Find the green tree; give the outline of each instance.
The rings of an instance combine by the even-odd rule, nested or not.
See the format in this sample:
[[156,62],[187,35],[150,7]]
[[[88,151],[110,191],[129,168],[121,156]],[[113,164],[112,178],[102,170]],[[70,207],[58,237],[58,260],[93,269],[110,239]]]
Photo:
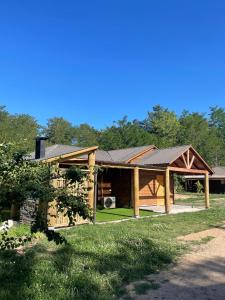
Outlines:
[[34,138],[39,134],[40,127],[35,119],[31,116],[26,114],[22,114],[10,115],[5,109],[2,105],[0,108],[0,143],[6,143],[10,142],[17,146],[17,150],[23,150],[32,151],[34,148]]
[[166,147],[175,146],[177,143],[177,137],[180,127],[179,121],[175,113],[166,109],[159,105],[155,105],[150,113],[149,111],[146,119],[142,123],[144,128],[150,133],[155,136],[157,142],[156,142],[158,147]]
[[99,134],[97,130],[89,125],[87,124],[80,124],[79,126],[75,127],[74,128],[74,142],[77,146],[86,147],[91,146],[95,146],[99,144],[98,142],[98,138]]
[[7,133],[8,135],[10,121],[9,120],[10,115],[9,114],[6,110],[4,106],[0,106],[0,141],[1,143],[6,142],[7,138]]
[[126,116],[121,120],[115,122],[113,126],[109,127],[102,131],[99,139],[99,143],[102,149],[109,150],[119,149],[124,148],[140,146],[145,145],[154,144],[155,140],[154,136],[142,128],[141,128],[139,123],[135,121],[128,121]]
[[221,138],[223,143],[225,142],[225,110],[222,108],[215,106],[217,107],[211,107],[210,110],[210,116],[209,123],[210,127],[215,129],[216,130],[216,134]]
[[[39,208],[48,206],[48,203],[54,200],[58,200],[58,212],[63,211],[68,217],[70,221],[68,225],[74,224],[74,219],[77,214],[85,219],[89,217],[92,218],[92,212],[89,208],[87,202],[87,194],[86,181],[89,179],[85,173],[73,168],[65,173],[60,170],[57,166],[51,166],[38,162],[27,160],[25,153],[15,151],[13,144],[0,144],[0,204],[7,204],[7,206],[13,205],[18,208],[28,199],[32,199],[39,202]],[[60,234],[48,229],[46,214],[40,209],[37,212],[35,220],[31,227],[31,234],[35,233],[38,231],[45,233],[49,240],[53,240],[58,244],[66,241]],[[22,240],[15,238],[7,238],[7,225],[0,238],[0,250],[18,247],[32,237],[32,234]],[[55,188],[51,182],[58,178],[64,178],[66,182],[65,186],[61,188]]]
[[207,119],[204,114],[196,113],[189,113],[188,111],[184,111],[180,118],[180,130],[178,136],[178,144],[190,144],[202,155],[205,160],[214,165],[218,163],[219,158],[221,149],[220,145],[220,141],[216,134],[214,130],[211,130]]
[[61,117],[53,117],[55,118],[48,119],[47,126],[44,130],[44,134],[49,138],[49,142],[52,144],[66,144],[70,145],[73,143],[74,135],[74,130],[72,124],[63,118]]
[[17,145],[17,149],[19,150],[28,151],[32,151],[34,148],[34,143],[35,137],[39,134],[40,126],[37,122],[32,116],[25,114],[17,114],[19,115],[14,115],[10,117],[10,130],[8,138],[7,136],[7,141],[11,141],[13,143]]

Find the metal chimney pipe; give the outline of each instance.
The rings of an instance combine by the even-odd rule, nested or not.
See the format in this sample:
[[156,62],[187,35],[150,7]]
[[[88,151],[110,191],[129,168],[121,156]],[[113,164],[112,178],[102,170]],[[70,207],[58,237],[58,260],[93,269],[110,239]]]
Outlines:
[[45,156],[45,140],[49,139],[46,137],[36,137],[36,141],[35,154],[35,159],[37,159],[44,158]]

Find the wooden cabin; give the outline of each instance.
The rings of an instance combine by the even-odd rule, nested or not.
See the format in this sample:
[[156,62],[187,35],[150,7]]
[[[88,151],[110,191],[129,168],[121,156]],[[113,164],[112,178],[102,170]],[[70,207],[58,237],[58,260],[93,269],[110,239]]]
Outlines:
[[[60,168],[68,168],[72,166],[79,166],[90,171],[91,181],[89,184],[88,201],[89,205],[93,208],[95,204],[102,204],[103,199],[113,197],[116,207],[133,207],[135,217],[139,217],[139,208],[143,207],[156,205],[165,206],[165,212],[169,213],[174,200],[174,184],[173,177],[175,173],[186,175],[200,175],[204,177],[205,193],[205,207],[209,209],[209,175],[213,174],[212,170],[204,160],[191,145],[181,146],[163,149],[159,149],[153,145],[108,151],[99,150],[98,147],[90,147],[84,148],[65,145],[55,145],[45,148],[43,140],[39,138],[36,147],[36,153],[32,153],[33,159],[41,160],[50,164],[58,164]],[[59,215],[53,219],[49,218],[49,226],[67,226],[69,219]],[[56,207],[51,205],[48,210],[49,217],[56,212]],[[94,170],[97,166],[98,172],[94,177]],[[60,186],[60,181],[53,184]]]

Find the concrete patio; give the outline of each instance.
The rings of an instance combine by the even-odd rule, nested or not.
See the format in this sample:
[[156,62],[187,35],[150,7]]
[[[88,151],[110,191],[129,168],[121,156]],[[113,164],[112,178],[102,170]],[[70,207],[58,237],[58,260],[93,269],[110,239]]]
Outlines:
[[[189,212],[195,212],[205,210],[205,208],[188,206],[189,205],[179,205],[173,204],[172,206],[171,204],[171,209],[170,214],[175,214]],[[165,213],[165,207],[163,206],[146,206],[142,205],[144,206],[140,206],[140,210],[145,210],[152,211],[158,213]]]

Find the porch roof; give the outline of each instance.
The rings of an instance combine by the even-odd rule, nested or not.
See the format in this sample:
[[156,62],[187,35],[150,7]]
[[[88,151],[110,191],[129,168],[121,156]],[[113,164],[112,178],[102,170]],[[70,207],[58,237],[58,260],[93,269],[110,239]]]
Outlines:
[[[209,180],[225,180],[225,167],[223,166],[216,166],[218,167],[213,167],[212,169],[214,173],[210,175],[209,176]],[[187,175],[183,177],[188,180],[193,180],[204,179],[204,176],[202,175]]]
[[139,163],[143,165],[168,165],[175,161],[176,159],[191,147],[191,145],[183,145],[185,146],[170,147],[172,148],[157,149],[152,152],[148,155],[148,154],[141,159],[140,159]]
[[[46,148],[45,155],[42,159],[47,161],[65,158],[67,161],[76,156],[75,161],[77,158],[76,153],[79,154],[79,160],[87,160],[87,153],[86,149],[94,149],[96,153],[96,162],[101,164],[126,165],[131,167],[136,165],[136,166],[160,168],[169,166],[174,169],[188,170],[196,171],[196,173],[203,171],[207,171],[211,174],[213,174],[212,170],[204,160],[194,149],[191,145],[187,145],[161,149],[157,149],[157,146],[152,145],[107,151],[97,149],[97,147],[86,147],[88,148],[65,145],[57,144]],[[31,159],[34,159],[35,154],[31,152]]]

